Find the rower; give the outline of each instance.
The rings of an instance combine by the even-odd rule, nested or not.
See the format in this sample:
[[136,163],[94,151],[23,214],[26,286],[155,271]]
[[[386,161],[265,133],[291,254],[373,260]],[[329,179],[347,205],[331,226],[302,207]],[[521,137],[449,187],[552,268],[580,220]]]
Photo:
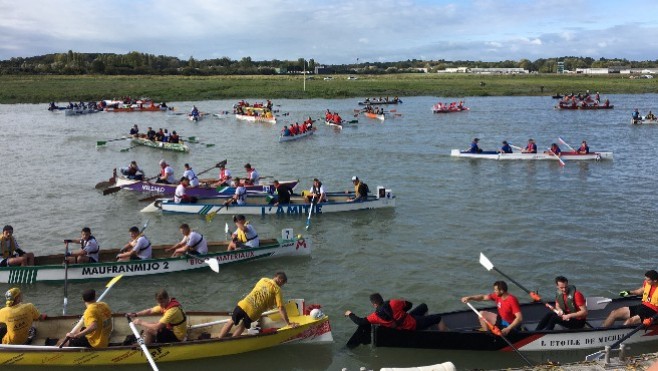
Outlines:
[[601,327],[610,327],[616,320],[624,320],[624,325],[636,325],[648,319],[650,319],[658,314],[658,293],[655,292],[658,288],[658,272],[655,270],[650,270],[645,273],[643,283],[641,287],[633,290],[622,291],[618,294],[622,297],[626,297],[632,295],[642,295],[642,299],[640,304],[632,306],[627,306],[615,309],[611,312],[603,323]]
[[447,331],[448,329],[439,314],[433,314],[427,315],[428,307],[424,302],[409,312],[413,305],[411,302],[400,299],[392,299],[385,302],[379,293],[370,294],[370,302],[375,309],[373,313],[364,318],[359,317],[349,310],[345,311],[345,316],[350,318],[356,324],[360,326],[371,324],[378,325],[399,330],[421,331],[434,326],[440,331]]
[[245,215],[237,215],[232,218],[236,227],[236,231],[232,235],[232,239],[228,246],[227,251],[232,251],[238,249],[259,247],[259,239],[255,229],[246,219]]
[[13,235],[13,228],[10,224],[3,227],[2,235],[0,237],[0,250],[2,254],[0,262],[0,267],[15,266],[33,266],[35,259],[33,253],[24,251],[19,247],[18,243]]
[[487,323],[494,323],[501,331],[502,335],[508,335],[512,330],[516,331],[520,329],[523,318],[518,300],[514,295],[508,293],[508,287],[505,281],[495,281],[493,287],[493,292],[489,294],[473,295],[464,297],[460,300],[464,303],[471,301],[484,301],[489,300],[497,302],[498,314],[486,311],[481,312],[483,319],[480,319],[481,328],[485,332],[488,328]]
[[65,242],[78,242],[80,245],[80,250],[69,253],[66,258],[69,264],[82,263],[96,263],[100,261],[99,254],[100,247],[95,237],[92,235],[89,227],[84,227],[81,231],[81,236],[78,241],[72,240],[65,240]]
[[117,261],[123,261],[140,260],[151,259],[152,255],[152,251],[151,244],[147,237],[141,233],[138,227],[134,226],[129,229],[129,231],[131,240],[121,249],[121,252],[117,256]]
[[165,252],[174,251],[172,257],[176,257],[188,254],[195,255],[195,256],[208,254],[208,249],[207,242],[204,237],[204,236],[197,232],[192,230],[189,225],[184,223],[180,225],[179,229],[184,238],[178,243],[169,248],[165,248]]
[[189,186],[189,179],[183,175],[180,180],[178,185],[175,190],[174,197],[174,201],[176,204],[185,203],[196,203],[198,198],[192,197],[187,195],[186,190]]
[[530,138],[528,141],[528,143],[524,149],[523,148],[522,153],[537,153],[537,146],[534,140],[535,139]]
[[590,153],[589,146],[588,146],[586,141],[584,140],[583,140],[580,147],[578,148],[577,153],[582,154],[588,154]]
[[557,144],[556,143],[552,143],[550,148],[549,150],[544,152],[544,153],[549,154],[553,154],[559,157],[561,156],[561,150]]
[[184,166],[185,170],[183,174],[183,176],[187,178],[189,181],[189,185],[192,187],[198,187],[199,185],[199,180],[197,176],[191,166],[187,163],[185,163]]
[[139,134],[139,129],[136,123],[130,130],[130,135],[134,137],[138,136]]
[[247,177],[245,180],[245,185],[258,185],[259,183],[260,176],[257,170],[250,165],[250,163],[246,163],[244,167],[247,173]]
[[479,138],[474,138],[472,142],[468,151],[466,152],[471,153],[481,153],[482,151],[479,147],[478,142],[479,144]]
[[545,330],[553,330],[556,324],[569,329],[582,329],[586,324],[587,310],[585,296],[574,286],[569,284],[567,278],[563,276],[559,276],[555,278],[557,290],[555,298],[555,309],[549,313],[547,313],[537,326],[536,331]]
[[139,180],[139,181],[143,180],[145,175],[143,170],[138,166],[136,161],[132,160],[128,167],[120,169],[121,173],[129,179],[134,180]]
[[[144,328],[144,342],[148,344],[154,343],[167,343],[182,342],[185,338],[187,330],[187,319],[184,311],[180,303],[173,297],[170,298],[166,290],[162,289],[156,293],[155,298],[158,305],[138,312],[128,313],[127,316],[131,318],[133,323]],[[135,317],[144,316],[148,316],[154,314],[163,314],[158,322],[149,322]]]
[[513,153],[512,147],[510,146],[508,142],[504,140],[502,143],[503,145],[499,151],[498,149],[498,153]]
[[160,175],[156,181],[156,183],[173,184],[175,183],[174,172],[173,168],[167,164],[165,160],[163,159],[164,160],[160,160],[159,164],[161,168],[161,170]]
[[98,348],[107,348],[109,345],[109,339],[113,328],[112,323],[112,313],[110,307],[104,302],[96,302],[96,291],[93,289],[87,289],[81,294],[86,308],[83,315],[84,329],[80,331],[66,333],[70,340],[67,346],[75,347]]
[[5,324],[5,326],[0,327],[0,336],[2,339],[2,344],[21,345],[31,344],[32,338],[36,335],[36,330],[32,325],[33,321],[46,319],[46,314],[41,315],[35,306],[31,303],[23,303],[23,297],[19,288],[15,287],[10,289],[5,293],[6,307],[0,309],[0,323]]
[[235,181],[235,192],[233,196],[224,202],[224,206],[228,206],[234,203],[241,206],[246,204],[246,200],[247,194],[246,187],[240,182],[240,178],[236,176]]
[[223,162],[219,164],[220,171],[219,172],[219,178],[217,182],[213,184],[212,183],[212,187],[217,187],[221,186],[226,185],[231,181],[231,175],[230,171],[226,168],[226,164]]

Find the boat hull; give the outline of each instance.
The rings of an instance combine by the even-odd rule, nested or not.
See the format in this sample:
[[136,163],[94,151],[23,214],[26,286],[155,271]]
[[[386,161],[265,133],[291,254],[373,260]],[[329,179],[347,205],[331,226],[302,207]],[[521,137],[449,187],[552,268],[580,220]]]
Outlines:
[[272,124],[276,124],[276,119],[275,117],[267,118],[269,117],[256,116],[237,114],[235,115],[236,119],[245,121],[254,122],[262,122]]
[[189,152],[189,148],[186,144],[180,143],[175,143],[152,141],[145,138],[133,138],[132,141],[134,144],[164,150],[179,152]]
[[344,127],[355,127],[359,124],[357,120],[348,121],[344,120],[340,123],[336,123],[332,121],[329,121],[325,120],[325,124],[331,126],[336,127],[341,129]]
[[[503,339],[491,333],[477,330],[480,326],[474,312],[468,310],[441,314],[442,319],[451,331],[441,332],[435,330],[417,331],[398,330],[376,326],[372,327],[372,343],[378,347],[392,347],[461,350],[494,351],[514,351]],[[600,349],[613,344],[637,326],[615,326],[602,329],[601,324],[611,310],[630,305],[637,305],[640,301],[638,297],[613,300],[600,309],[588,310],[588,322],[594,327],[580,330],[530,331],[513,332],[505,337],[519,350],[535,352]],[[521,306],[524,322],[528,328],[535,328],[537,324],[548,311],[542,303],[530,303]],[[641,330],[628,339],[625,344],[652,342],[658,342],[658,325],[653,325],[645,332]],[[484,310],[495,312],[497,308],[488,308]]]
[[373,119],[377,119],[383,121],[385,120],[385,115],[383,114],[377,114],[368,112],[364,112],[364,115],[369,118]]
[[359,100],[358,105],[366,106],[371,105],[382,105],[395,104],[402,103],[402,101],[398,99],[399,100],[394,100],[388,101],[384,100],[380,101],[360,101]]
[[[451,157],[502,160],[548,160],[557,161],[556,156],[550,154],[544,153],[499,153],[492,151],[486,151],[479,153],[472,153],[460,151],[459,149],[455,149],[451,150]],[[600,152],[592,152],[588,154],[580,154],[573,152],[562,152],[561,157],[560,158],[564,161],[588,161],[611,160],[613,159],[613,152],[605,151]]]
[[[305,315],[304,300],[298,299],[289,302],[285,305],[290,321],[300,324],[295,328],[288,327],[277,312],[263,317],[258,321],[261,329],[257,334],[247,334],[239,337],[217,338],[222,324],[192,330],[188,331],[188,339],[195,339],[177,343],[153,344],[148,346],[151,354],[156,363],[179,361],[226,356],[264,349],[286,344],[299,343],[321,344],[334,342],[328,316],[317,318]],[[43,345],[47,338],[58,338],[64,336],[62,329],[70,329],[77,320],[77,316],[49,317],[44,321],[36,322],[38,338],[29,346],[0,345],[0,365],[64,366],[143,365],[145,368],[148,364],[138,344],[124,346],[119,345],[101,349],[71,348]],[[224,312],[187,312],[188,327],[228,319],[231,314]],[[122,343],[126,336],[132,333],[122,313],[113,314],[113,329],[110,344]],[[203,332],[210,335],[209,339],[197,340]],[[146,316],[147,321],[157,321],[158,317]]]
[[584,105],[586,106],[580,105],[575,106],[569,105],[559,105],[555,106],[556,109],[565,110],[587,110],[608,109],[613,109],[614,105],[605,106],[603,105]]
[[314,135],[313,134],[315,130],[314,128],[311,130],[307,131],[304,133],[294,135],[286,136],[280,135],[279,138],[279,142],[286,142],[298,140],[309,136]]
[[[234,214],[255,215],[308,215],[311,204],[305,202],[300,196],[292,196],[290,205],[270,205],[264,196],[257,195],[248,197],[246,205],[237,205],[223,206],[225,199],[208,199],[200,200],[196,203],[176,203],[171,200],[158,200],[140,211],[145,212],[156,212],[161,210],[165,213],[182,213],[204,215],[211,213],[230,215]],[[359,202],[346,202],[346,194],[337,193],[329,195],[329,202],[324,202],[313,206],[312,214],[319,214],[395,207],[395,197],[390,190],[379,186],[378,191],[381,195],[369,197],[367,201]]]
[[638,125],[647,124],[651,125],[656,124],[658,124],[658,119],[653,120],[641,119],[637,120],[633,119],[631,119],[631,124]]
[[[131,191],[155,193],[167,197],[173,197],[177,184],[171,184],[156,183],[145,181],[137,181],[121,177],[117,178],[115,186],[119,186],[123,189]],[[204,198],[208,198],[220,196],[232,196],[235,192],[235,187],[210,187],[201,186],[197,187],[190,187],[186,188],[186,194],[191,197]],[[273,185],[251,185],[246,187],[248,193],[273,193]],[[299,182],[298,180],[292,180],[288,181],[280,181],[280,183],[285,185],[291,189],[295,188]]]
[[[204,259],[216,259],[220,265],[224,265],[272,258],[294,256],[306,256],[311,254],[311,240],[305,238],[300,235],[295,237],[291,229],[285,229],[286,239],[276,240],[261,240],[260,247],[226,251],[227,242],[209,243],[209,254],[194,258],[188,257],[170,258],[171,252],[164,253],[164,248],[172,245],[153,246],[154,259],[124,262],[113,261],[119,250],[101,250],[101,259],[99,263],[77,264],[69,264],[67,280],[109,279],[119,274],[127,276],[139,276],[207,269],[208,265],[204,263]],[[50,282],[63,281],[65,277],[65,268],[62,263],[63,254],[40,257],[36,257],[36,266],[18,267],[0,267],[0,282],[11,284],[31,284],[37,282]]]

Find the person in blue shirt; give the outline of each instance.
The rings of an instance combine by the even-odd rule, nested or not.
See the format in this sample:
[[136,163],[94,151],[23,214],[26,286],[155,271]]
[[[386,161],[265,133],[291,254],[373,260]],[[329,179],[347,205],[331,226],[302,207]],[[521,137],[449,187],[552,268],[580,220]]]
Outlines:
[[287,126],[284,126],[283,130],[282,131],[282,136],[290,136],[291,134],[291,133]]
[[479,148],[478,144],[479,142],[479,138],[474,138],[470,146],[470,149],[467,151],[470,153],[480,153],[483,151]]
[[552,153],[558,156],[561,156],[561,150],[557,144],[556,143],[552,143],[550,149],[549,147],[549,151],[544,152],[547,153]]
[[590,152],[589,146],[588,146],[586,141],[584,140],[583,140],[580,147],[578,148],[577,152],[580,154],[589,154]]
[[641,120],[640,113],[639,115],[639,110],[636,108],[632,114],[632,117],[634,121],[636,121]]
[[509,145],[507,141],[503,141],[502,143],[503,145],[499,151],[497,152],[502,153],[513,153],[512,147]]

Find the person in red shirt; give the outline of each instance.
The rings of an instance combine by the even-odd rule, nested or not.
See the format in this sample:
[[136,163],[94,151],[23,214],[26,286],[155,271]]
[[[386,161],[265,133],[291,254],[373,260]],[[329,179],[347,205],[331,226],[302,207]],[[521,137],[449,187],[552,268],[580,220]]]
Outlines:
[[569,285],[566,277],[558,275],[555,279],[557,289],[555,303],[555,309],[549,313],[547,313],[537,326],[536,330],[553,330],[556,324],[558,324],[565,328],[572,329],[582,329],[586,324],[587,310],[585,297],[581,292],[577,290],[575,286]]
[[294,135],[298,134],[297,129],[295,124],[291,124],[289,129],[291,134],[291,135],[295,136]]
[[447,331],[448,329],[442,320],[440,315],[436,314],[427,315],[428,309],[426,304],[422,304],[410,311],[413,304],[408,301],[400,299],[392,299],[385,302],[379,293],[370,294],[370,302],[376,310],[365,318],[361,318],[357,316],[349,310],[345,311],[345,316],[350,318],[356,324],[360,326],[371,324],[402,330],[419,331],[424,330],[436,325],[436,328],[440,331]]
[[[513,330],[520,330],[523,319],[518,300],[516,297],[508,293],[508,287],[505,281],[495,281],[493,287],[493,293],[477,295],[465,296],[460,300],[464,303],[471,301],[484,301],[488,300],[495,301],[498,309],[498,314],[486,311],[480,312],[489,323],[494,323],[501,331],[502,335],[506,335]],[[486,324],[481,318],[480,321],[483,329],[488,329]]]
[[627,306],[616,309],[611,312],[603,323],[602,327],[608,327],[612,325],[618,320],[625,320],[624,325],[636,325],[645,320],[654,317],[658,315],[658,292],[655,290],[658,289],[658,272],[655,270],[650,270],[645,273],[645,279],[641,288],[633,290],[620,292],[620,296],[625,297],[631,295],[642,295],[642,299],[640,304],[631,307]]

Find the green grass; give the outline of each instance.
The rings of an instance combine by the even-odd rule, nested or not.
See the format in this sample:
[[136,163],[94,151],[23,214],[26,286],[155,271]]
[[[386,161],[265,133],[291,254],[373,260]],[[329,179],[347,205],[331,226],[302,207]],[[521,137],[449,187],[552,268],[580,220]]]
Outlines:
[[592,76],[543,74],[498,76],[492,75],[418,74],[390,74],[386,75],[358,75],[358,80],[347,80],[347,75],[333,75],[334,79],[326,82],[320,75],[306,81],[306,88],[304,92],[302,76],[222,76],[200,77],[172,76],[20,76],[6,75],[0,76],[0,103],[34,103],[101,100],[126,96],[137,97],[149,97],[157,101],[191,101],[221,99],[239,99],[250,97],[275,99],[280,98],[319,98],[432,96],[453,97],[480,96],[517,96],[550,95],[556,93],[600,92],[604,94],[618,93],[623,94],[658,93],[658,79],[631,79],[623,75]]

